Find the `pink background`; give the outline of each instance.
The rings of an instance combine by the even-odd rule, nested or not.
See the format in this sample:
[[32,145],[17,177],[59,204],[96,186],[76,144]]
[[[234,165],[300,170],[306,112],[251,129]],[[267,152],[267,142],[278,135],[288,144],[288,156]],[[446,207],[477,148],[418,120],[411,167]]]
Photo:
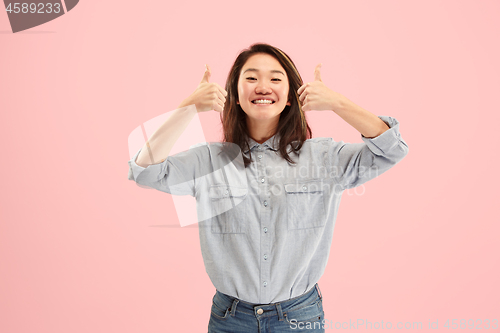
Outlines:
[[[443,327],[447,319],[500,320],[500,257],[498,199],[498,139],[500,75],[499,1],[474,1],[260,1],[136,2],[83,0],[69,14],[25,32],[12,34],[5,10],[0,12],[0,124],[2,190],[0,220],[0,332],[51,332],[206,332],[214,289],[203,267],[197,227],[180,228],[170,194],[144,189],[127,179],[129,154],[127,136],[141,123],[176,108],[200,83],[206,62],[212,67],[212,81],[224,86],[229,68],[240,50],[256,42],[268,42],[290,54],[306,82],[313,80],[313,68],[321,61],[324,84],[375,114],[393,116],[401,122],[401,134],[410,147],[409,155],[391,170],[366,184],[363,193],[345,192],[340,207],[328,266],[319,284],[323,294],[326,319],[339,323],[360,320],[375,322],[421,322],[426,332],[429,322],[439,320],[439,331],[451,331]],[[348,142],[361,142],[360,134],[331,111],[314,111],[307,113],[315,137],[325,136]],[[199,115],[208,141],[220,138],[219,114],[213,111]]]

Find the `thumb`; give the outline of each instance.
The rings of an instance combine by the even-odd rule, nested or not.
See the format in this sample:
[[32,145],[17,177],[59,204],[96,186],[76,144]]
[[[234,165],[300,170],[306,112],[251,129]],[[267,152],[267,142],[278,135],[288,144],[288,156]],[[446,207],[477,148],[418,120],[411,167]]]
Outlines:
[[208,83],[211,75],[211,71],[209,66],[206,63],[205,68],[206,66],[206,70],[203,77],[201,81],[201,83]]
[[322,64],[323,63],[321,63],[317,65],[314,73],[314,80],[317,81],[322,81],[321,78],[320,71]]

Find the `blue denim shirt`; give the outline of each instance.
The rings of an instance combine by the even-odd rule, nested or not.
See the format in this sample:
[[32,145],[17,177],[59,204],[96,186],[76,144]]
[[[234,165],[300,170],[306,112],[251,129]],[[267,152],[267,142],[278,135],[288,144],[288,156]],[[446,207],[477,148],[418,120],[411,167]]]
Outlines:
[[[327,263],[340,200],[344,190],[358,186],[386,171],[403,159],[409,151],[399,132],[399,122],[394,118],[387,116],[378,116],[391,128],[375,138],[367,138],[361,135],[362,143],[346,143],[328,138],[315,138],[306,140],[298,153],[289,153],[295,164],[290,164],[278,154],[279,135],[275,135],[262,144],[249,139],[250,149],[242,152],[238,149],[224,150],[221,143],[197,145],[186,151],[168,157],[163,162],[143,168],[134,163],[140,150],[129,161],[129,179],[145,186],[176,195],[190,195],[196,198],[201,249],[206,270],[215,288],[221,292],[248,302],[266,304],[286,300],[303,294],[312,288],[322,275]],[[245,169],[242,161],[242,153],[253,160]]]

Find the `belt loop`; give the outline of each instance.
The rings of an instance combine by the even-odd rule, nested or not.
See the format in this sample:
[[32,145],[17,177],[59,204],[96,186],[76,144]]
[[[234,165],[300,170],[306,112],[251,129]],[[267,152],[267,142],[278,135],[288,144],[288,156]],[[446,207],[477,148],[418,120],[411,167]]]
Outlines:
[[278,315],[279,321],[284,321],[284,318],[280,302],[276,303],[276,307]]
[[322,296],[317,282],[316,285],[315,285],[320,298],[321,300],[322,298]]
[[239,301],[239,299],[235,298],[233,301],[231,309],[231,316],[235,317],[233,316],[235,316],[236,307]]

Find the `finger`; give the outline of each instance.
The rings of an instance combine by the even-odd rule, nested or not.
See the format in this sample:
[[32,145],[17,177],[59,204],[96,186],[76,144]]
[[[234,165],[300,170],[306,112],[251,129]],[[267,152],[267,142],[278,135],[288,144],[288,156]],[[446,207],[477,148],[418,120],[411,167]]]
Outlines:
[[223,109],[224,105],[219,99],[216,104],[215,102],[214,109],[214,111],[221,112],[223,112]]
[[223,109],[226,102],[226,98],[223,95],[219,90],[216,91],[217,97],[215,103],[222,109]]
[[302,85],[298,90],[297,92],[300,96],[305,88],[306,88],[307,84]]
[[206,65],[206,70],[203,77],[201,81],[201,83],[208,83],[211,75],[211,71],[209,66],[206,63],[205,67]]
[[302,110],[305,111],[309,111],[309,107],[308,104],[304,104],[303,106],[302,104]]
[[299,100],[302,104],[303,102],[303,101],[306,95],[305,93],[301,93],[303,94],[299,95]]
[[222,93],[217,89],[216,92],[217,96],[217,100],[219,103],[220,104],[224,104],[226,101],[226,99]]
[[323,63],[321,63],[317,65],[315,69],[314,75],[315,79],[315,81],[322,81],[321,78],[320,71],[322,64]]
[[305,99],[307,98],[308,94],[308,93],[305,89],[304,92],[299,96],[299,100],[303,103],[305,103]]
[[218,84],[216,83],[214,83],[225,97],[227,97],[227,91]]

